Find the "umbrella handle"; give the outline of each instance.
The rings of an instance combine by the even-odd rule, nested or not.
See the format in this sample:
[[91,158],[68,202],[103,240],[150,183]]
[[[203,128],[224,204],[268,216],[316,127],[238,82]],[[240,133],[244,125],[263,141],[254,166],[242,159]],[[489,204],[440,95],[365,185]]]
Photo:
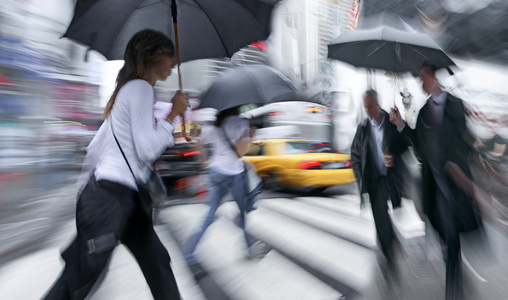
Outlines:
[[181,113],[182,121],[182,134],[186,141],[188,142],[192,141],[192,137],[191,139],[190,134],[186,132],[185,125],[186,125],[185,122],[185,113],[183,113],[182,115]]
[[[175,40],[175,45],[177,60],[177,65],[179,84],[179,88],[182,93],[183,91],[183,87],[181,73],[180,68],[181,62],[180,58],[179,45],[178,33],[176,17],[176,12],[175,10],[173,17],[173,21]],[[185,114],[185,112],[181,114],[182,120],[181,124],[182,128],[182,134],[186,141],[189,142],[193,140],[190,136],[186,131]]]

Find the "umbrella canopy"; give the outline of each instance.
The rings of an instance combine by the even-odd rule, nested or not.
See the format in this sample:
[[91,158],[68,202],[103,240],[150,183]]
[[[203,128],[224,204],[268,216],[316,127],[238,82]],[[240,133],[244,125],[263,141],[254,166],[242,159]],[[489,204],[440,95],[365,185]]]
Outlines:
[[414,73],[419,66],[425,61],[429,61],[438,68],[447,68],[455,64],[439,46],[428,36],[422,33],[414,33],[402,31],[387,26],[383,26],[375,29],[350,31],[345,32],[339,36],[328,45],[328,58],[340,60],[350,64],[354,66],[372,69],[379,69],[397,73],[410,72]]
[[[265,40],[270,35],[270,26],[272,8],[278,1],[268,0],[176,0],[179,43],[182,62],[198,59],[218,57],[230,57],[237,51],[250,43]],[[64,36],[87,46],[103,55],[110,60],[122,60],[128,42],[135,33],[144,29],[154,29],[163,32],[174,40],[171,0],[77,0],[73,18]]]
[[270,67],[263,65],[246,65],[233,68],[219,75],[209,88],[201,98],[200,108],[208,107],[216,109],[220,111],[233,107],[249,104],[266,104],[286,95],[294,94],[297,89],[290,80],[281,73]]

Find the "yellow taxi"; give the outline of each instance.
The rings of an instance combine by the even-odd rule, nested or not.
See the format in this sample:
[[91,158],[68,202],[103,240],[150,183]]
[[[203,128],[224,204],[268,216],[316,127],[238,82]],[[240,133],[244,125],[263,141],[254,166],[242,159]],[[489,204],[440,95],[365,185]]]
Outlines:
[[[309,188],[315,190],[323,190],[328,187],[352,182],[356,181],[352,168],[350,155],[337,153],[325,153],[330,152],[328,143],[317,144],[311,141],[303,139],[266,139],[252,142],[246,154],[242,159],[251,162],[255,167],[259,175],[264,181],[268,188],[274,187],[275,185],[283,187],[300,187]],[[323,146],[328,145],[328,151],[322,152]]]

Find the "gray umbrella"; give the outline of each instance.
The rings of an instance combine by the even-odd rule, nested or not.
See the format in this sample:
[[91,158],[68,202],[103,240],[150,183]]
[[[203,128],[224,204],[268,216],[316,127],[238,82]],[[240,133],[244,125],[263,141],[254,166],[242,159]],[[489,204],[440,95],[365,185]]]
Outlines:
[[293,94],[297,89],[290,80],[278,71],[270,67],[263,65],[246,65],[232,68],[218,76],[201,98],[200,108],[209,107],[214,108],[220,111],[233,107],[249,104],[265,104],[276,100],[287,95]]
[[414,72],[425,61],[429,61],[438,68],[446,68],[450,71],[449,66],[456,65],[439,46],[428,36],[422,33],[414,33],[402,31],[387,26],[383,26],[375,29],[348,31],[339,36],[328,45],[328,58],[340,60],[357,67],[361,67],[371,69],[379,69],[397,73],[410,72]]

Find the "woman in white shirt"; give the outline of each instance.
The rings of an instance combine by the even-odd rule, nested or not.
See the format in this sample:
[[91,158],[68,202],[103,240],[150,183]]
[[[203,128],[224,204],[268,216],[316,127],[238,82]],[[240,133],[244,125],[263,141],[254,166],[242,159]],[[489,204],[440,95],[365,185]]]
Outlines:
[[[180,299],[176,282],[170,266],[170,256],[154,231],[151,216],[143,213],[138,195],[135,175],[140,174],[144,167],[153,163],[167,147],[174,145],[173,130],[173,121],[176,116],[183,113],[188,105],[187,95],[178,92],[172,100],[173,105],[167,119],[156,123],[153,115],[154,93],[153,86],[157,80],[165,80],[170,75],[173,65],[174,47],[170,39],[160,32],[152,30],[143,30],[134,35],[128,43],[124,57],[125,63],[118,75],[116,87],[105,109],[105,121],[88,147],[84,167],[90,166],[94,172],[85,172],[85,186],[80,191],[76,211],[77,236],[62,254],[66,264],[62,274],[44,299],[84,299],[101,276],[116,245],[122,243],[129,248],[139,265],[155,299]],[[132,169],[132,174],[129,169],[126,160]],[[120,147],[125,155],[124,159]]]
[[249,194],[246,183],[244,169],[244,165],[240,158],[247,152],[248,146],[252,135],[249,120],[239,117],[239,109],[236,107],[220,112],[215,123],[215,126],[211,126],[207,133],[206,140],[212,143],[213,152],[210,158],[210,163],[208,168],[209,184],[208,199],[209,211],[198,232],[191,236],[187,242],[184,250],[187,263],[195,273],[200,274],[200,266],[194,256],[194,253],[199,241],[207,229],[213,223],[215,213],[220,205],[222,198],[230,191],[240,210],[239,221],[244,233],[248,248],[249,255],[253,256],[260,257],[262,253],[254,253],[258,251],[260,242],[256,241],[253,237],[248,235],[245,229],[245,217]]

